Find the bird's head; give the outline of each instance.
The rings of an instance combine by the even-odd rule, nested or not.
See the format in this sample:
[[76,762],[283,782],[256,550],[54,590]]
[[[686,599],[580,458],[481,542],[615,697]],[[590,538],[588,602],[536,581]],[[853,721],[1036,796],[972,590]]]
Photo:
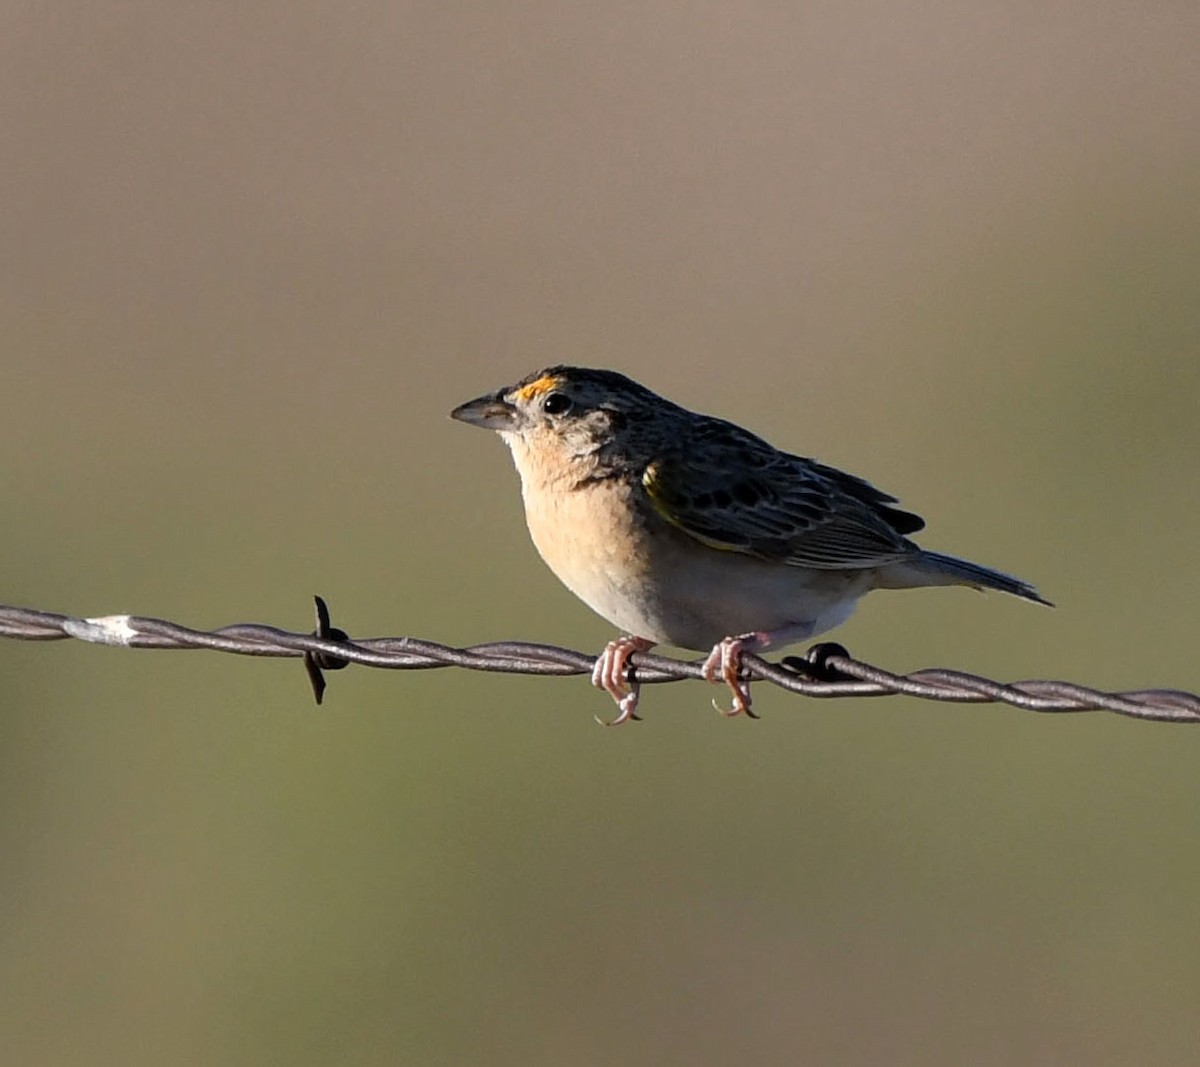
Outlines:
[[451,412],[451,418],[498,432],[512,450],[523,477],[531,466],[552,469],[562,468],[563,475],[576,465],[606,465],[626,458],[624,446],[632,437],[641,440],[657,414],[674,406],[623,375],[610,371],[556,365],[529,375],[517,383],[460,405]]

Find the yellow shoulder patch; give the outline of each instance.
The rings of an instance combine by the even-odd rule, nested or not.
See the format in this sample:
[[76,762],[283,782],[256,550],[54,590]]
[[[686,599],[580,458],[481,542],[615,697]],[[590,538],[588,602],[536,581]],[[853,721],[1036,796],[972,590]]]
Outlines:
[[670,524],[706,546],[720,551],[753,554],[747,546],[728,542],[701,532],[688,525],[683,518],[667,501],[663,488],[663,473],[658,463],[654,462],[648,465],[642,476],[642,484],[655,511]]

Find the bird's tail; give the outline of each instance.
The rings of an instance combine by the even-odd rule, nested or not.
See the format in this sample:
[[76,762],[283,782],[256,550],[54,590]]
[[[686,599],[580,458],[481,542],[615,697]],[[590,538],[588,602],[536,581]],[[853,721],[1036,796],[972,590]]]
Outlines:
[[995,589],[1048,606],[1054,606],[1051,602],[1040,595],[1033,585],[1018,578],[969,561],[936,552],[922,551],[919,557],[889,565],[879,572],[880,588],[911,588],[924,586],[958,584],[980,589]]

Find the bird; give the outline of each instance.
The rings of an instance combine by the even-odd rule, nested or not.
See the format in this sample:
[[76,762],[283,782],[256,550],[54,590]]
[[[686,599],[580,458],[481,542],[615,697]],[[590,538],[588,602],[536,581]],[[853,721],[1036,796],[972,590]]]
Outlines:
[[520,481],[528,532],[543,561],[572,593],[622,632],[597,659],[591,682],[612,696],[618,711],[606,726],[638,719],[639,686],[630,669],[630,657],[660,644],[707,653],[702,672],[707,681],[728,686],[733,702],[722,714],[756,716],[740,657],[812,638],[845,622],[862,596],[872,590],[954,585],[997,590],[1052,607],[1029,582],[979,564],[922,548],[909,538],[924,528],[923,518],[898,508],[898,499],[854,475],[783,450],[730,421],[687,410],[614,370],[555,365],[453,408],[452,419],[497,432],[510,450]]

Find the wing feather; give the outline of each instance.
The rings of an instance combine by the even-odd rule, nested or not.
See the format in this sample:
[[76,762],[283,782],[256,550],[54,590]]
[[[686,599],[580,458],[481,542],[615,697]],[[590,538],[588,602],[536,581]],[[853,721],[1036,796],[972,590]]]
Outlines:
[[891,507],[897,500],[857,478],[811,460],[778,451],[763,440],[723,420],[705,417],[693,426],[692,432],[647,467],[641,481],[653,506],[666,520],[707,546],[792,565],[826,569],[869,568],[912,557],[919,549],[904,536],[924,526],[918,517]]

